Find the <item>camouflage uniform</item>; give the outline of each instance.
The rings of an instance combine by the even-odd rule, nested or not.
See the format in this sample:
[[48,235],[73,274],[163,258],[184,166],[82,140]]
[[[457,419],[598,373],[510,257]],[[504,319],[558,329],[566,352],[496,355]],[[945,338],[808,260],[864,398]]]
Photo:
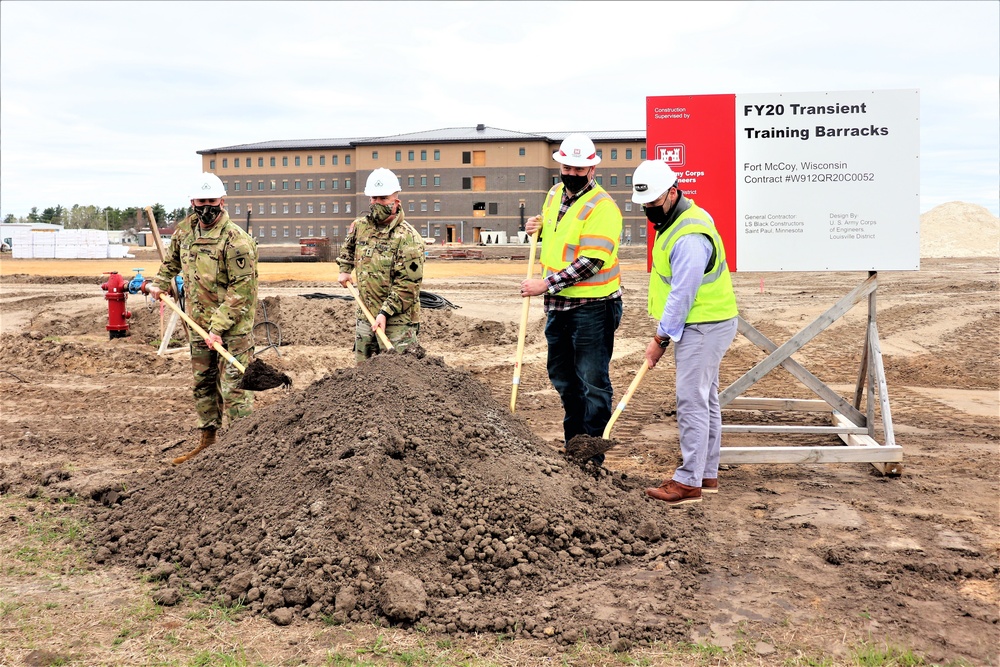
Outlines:
[[[386,336],[396,349],[400,351],[417,342],[420,308],[419,296],[423,273],[425,246],[422,236],[406,221],[401,208],[388,224],[376,225],[368,215],[355,219],[346,238],[337,261],[341,272],[348,273],[355,269],[360,299],[374,316],[383,313],[386,317]],[[366,317],[359,307],[357,311],[355,350],[357,364],[379,352],[379,344]]]
[[[155,279],[156,285],[166,293],[175,275],[183,274],[187,314],[204,329],[221,337],[223,346],[245,367],[252,362],[254,348],[253,329],[257,300],[257,266],[258,252],[256,242],[223,211],[222,216],[210,229],[201,229],[197,216],[191,215],[178,224],[170,242],[166,258]],[[200,336],[192,332],[190,346],[195,383],[193,393],[200,428],[222,427],[223,413],[232,421],[251,414],[254,393],[237,388],[243,374],[214,350],[208,347]]]

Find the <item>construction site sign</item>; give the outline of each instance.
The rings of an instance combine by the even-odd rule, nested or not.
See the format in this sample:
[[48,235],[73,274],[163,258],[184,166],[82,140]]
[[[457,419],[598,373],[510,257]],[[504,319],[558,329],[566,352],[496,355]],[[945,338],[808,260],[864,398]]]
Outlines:
[[678,174],[680,189],[712,215],[726,248],[731,270],[786,271],[919,270],[919,90],[862,91],[647,97],[647,141],[649,158],[665,160]]

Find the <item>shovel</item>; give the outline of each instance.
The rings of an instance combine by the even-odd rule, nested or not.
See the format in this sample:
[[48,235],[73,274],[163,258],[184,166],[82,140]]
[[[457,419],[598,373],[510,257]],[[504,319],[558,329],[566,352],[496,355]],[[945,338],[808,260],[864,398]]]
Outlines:
[[[259,360],[254,360],[248,368],[242,364],[219,343],[214,343],[213,348],[243,374],[239,384],[240,389],[252,391],[260,391],[282,386],[287,387],[293,383],[290,377]],[[173,310],[197,333],[204,339],[210,335],[182,310],[168,294],[161,293],[160,300]]]
[[[521,366],[525,342],[527,323],[529,312],[530,300],[530,296],[523,297],[522,310],[512,385],[512,391],[510,407],[513,414],[515,410],[518,389],[520,380]],[[533,275],[533,267],[535,259],[536,244],[538,238],[539,230],[538,229],[531,235],[530,250],[526,279],[531,279]]]
[[570,439],[566,446],[566,455],[577,462],[582,463],[595,456],[610,450],[614,445],[614,441],[609,438],[613,425],[621,414],[649,368],[648,361],[644,359],[643,363],[615,410],[608,422],[601,438],[583,434],[579,434]]
[[370,311],[362,301],[358,292],[353,283],[347,282],[346,286],[365,315],[383,347],[388,351],[395,349],[382,329],[375,329],[375,319]]

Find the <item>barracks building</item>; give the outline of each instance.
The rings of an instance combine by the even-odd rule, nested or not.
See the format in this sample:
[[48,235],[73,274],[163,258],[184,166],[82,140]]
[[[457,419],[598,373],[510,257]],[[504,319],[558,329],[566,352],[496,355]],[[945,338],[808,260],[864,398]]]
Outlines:
[[[545,194],[559,179],[559,165],[551,157],[569,132],[526,133],[480,126],[451,128],[390,136],[308,140],[279,140],[200,150],[203,171],[216,173],[226,185],[228,213],[261,244],[298,244],[301,238],[324,237],[339,245],[353,219],[368,210],[368,198],[362,193],[367,176],[379,166],[392,170],[400,180],[405,218],[427,239],[442,243],[516,242],[526,219],[540,212]],[[624,218],[623,243],[645,243],[646,221],[641,207],[631,203],[631,175],[646,155],[645,131],[583,132],[593,140],[602,159],[596,170],[596,180],[616,200]]]

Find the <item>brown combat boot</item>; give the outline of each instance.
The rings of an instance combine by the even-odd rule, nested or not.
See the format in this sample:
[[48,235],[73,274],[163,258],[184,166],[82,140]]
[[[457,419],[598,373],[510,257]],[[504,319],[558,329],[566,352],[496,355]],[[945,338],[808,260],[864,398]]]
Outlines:
[[196,455],[206,448],[215,443],[217,431],[215,427],[210,427],[202,429],[199,444],[195,449],[188,453],[174,459],[172,462],[175,466],[183,463]]

